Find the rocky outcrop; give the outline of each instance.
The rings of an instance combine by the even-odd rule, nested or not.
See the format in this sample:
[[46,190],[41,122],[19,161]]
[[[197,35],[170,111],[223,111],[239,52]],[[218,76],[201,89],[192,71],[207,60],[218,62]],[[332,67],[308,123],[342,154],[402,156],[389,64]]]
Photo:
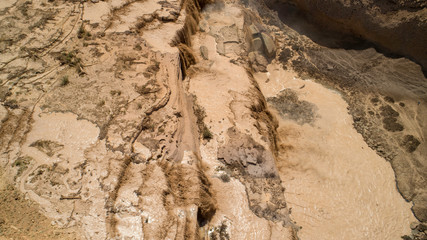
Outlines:
[[276,55],[276,46],[274,41],[270,35],[266,32],[266,28],[264,27],[258,22],[246,16],[246,25],[245,29],[246,36],[246,40],[249,46],[248,48],[249,50],[248,57],[252,67],[256,71],[260,71],[265,72],[267,66]]
[[410,0],[392,1],[383,0],[377,1],[373,0],[363,1],[349,1],[341,0],[337,1],[327,0],[280,0],[276,1],[269,1],[271,5],[274,2],[291,3],[296,4],[299,9],[303,11],[306,16],[311,22],[321,26],[322,29],[347,33],[367,40],[375,44],[381,49],[393,54],[402,55],[414,60],[423,66],[425,72],[427,68],[427,51],[425,45],[427,41],[427,36],[426,32],[427,26],[427,5],[425,1]]

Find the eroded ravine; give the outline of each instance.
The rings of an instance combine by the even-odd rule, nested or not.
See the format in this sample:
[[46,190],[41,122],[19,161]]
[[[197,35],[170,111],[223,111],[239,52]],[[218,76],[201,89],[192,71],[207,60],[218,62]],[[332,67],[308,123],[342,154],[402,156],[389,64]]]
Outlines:
[[[374,152],[366,134],[360,135],[360,121],[355,113],[357,100],[367,102],[365,110],[387,119],[387,127],[405,122],[404,132],[387,132],[395,140],[406,134],[422,141],[423,126],[411,120],[423,118],[425,111],[415,108],[413,100],[423,95],[423,85],[418,86],[419,69],[407,61],[389,59],[370,49],[359,52],[324,48],[280,23],[278,18],[262,2],[218,1],[95,1],[78,3],[35,0],[3,2],[0,21],[11,30],[0,29],[7,40],[1,43],[0,134],[2,184],[0,188],[12,193],[16,187],[25,198],[18,205],[33,202],[29,211],[40,211],[52,221],[42,221],[41,229],[49,229],[46,234],[17,224],[12,210],[1,207],[0,233],[11,238],[19,236],[35,239],[55,239],[54,231],[61,235],[73,232],[69,238],[106,239],[320,239],[395,239],[411,233],[409,226],[415,219],[410,210],[411,204],[404,201],[397,190],[391,165]],[[360,71],[362,77],[357,85],[379,89],[391,82],[391,93],[381,92],[379,97],[338,87],[342,95],[309,80],[313,78],[330,87],[344,78],[346,86],[353,86],[343,73],[347,68],[353,77]],[[398,65],[407,70],[405,74],[388,71],[382,78],[379,70]],[[415,160],[424,148],[404,143],[400,148],[411,150]],[[393,95],[399,84],[404,85],[410,99]],[[389,160],[395,154],[377,147],[377,153]],[[381,77],[382,83],[370,82],[368,77]],[[36,222],[38,214],[30,214],[27,221]],[[375,60],[365,64],[362,56],[370,56]],[[417,169],[414,179],[420,180],[423,172]],[[411,193],[412,189],[403,188],[402,192]],[[419,188],[420,182],[408,184]],[[332,74],[326,75],[322,65]],[[420,193],[413,199],[422,199]]]
[[[123,168],[123,177],[119,178],[120,187],[115,190],[118,195],[113,199],[117,208],[124,204],[129,198],[129,191],[139,185],[127,178],[134,178],[141,174],[141,181],[138,189],[133,191],[139,191],[140,210],[144,211],[144,216],[142,220],[134,214],[130,216],[125,209],[121,210],[122,214],[114,214],[110,220],[112,236],[121,237],[127,236],[131,237],[135,235],[135,225],[144,227],[137,229],[140,237],[157,238],[164,238],[173,237],[179,239],[194,239],[199,233],[196,227],[209,220],[215,212],[215,202],[209,188],[210,183],[201,169],[199,147],[199,136],[193,111],[192,100],[185,92],[182,85],[182,78],[183,74],[180,67],[182,63],[177,52],[173,53],[163,52],[159,60],[158,71],[156,78],[162,80],[166,95],[157,104],[148,111],[140,127],[140,131],[133,140],[132,154],[138,158],[138,153],[143,153],[146,145],[151,153],[155,152],[157,162],[151,157],[128,162]],[[153,183],[148,184],[155,175],[157,168],[157,177],[164,178],[159,183],[164,186],[158,188]],[[188,17],[188,10],[199,11],[188,6],[194,2],[183,2],[183,8]],[[153,198],[164,198],[162,207],[153,206]],[[166,231],[162,229],[165,224],[173,228]],[[158,129],[152,129],[156,134],[145,131],[153,127]],[[145,162],[148,167],[131,165],[142,165],[141,160]],[[182,29],[187,28],[186,19]],[[141,171],[134,171],[134,167]],[[148,226],[143,225],[153,223]]]
[[[259,165],[254,170],[259,176],[265,171],[271,174],[259,181],[230,179],[232,173],[218,170],[225,167],[215,157],[213,162],[200,149],[200,134],[206,139],[201,143],[217,143],[211,138],[216,136],[208,129],[204,107],[197,103],[202,96],[188,94],[189,78],[182,79],[195,61],[189,38],[198,31],[202,2],[172,2],[157,4],[135,1],[124,2],[110,1],[78,5],[80,12],[70,29],[72,34],[67,34],[63,45],[53,45],[52,54],[39,54],[42,64],[53,64],[58,60],[63,67],[53,71],[33,70],[36,75],[41,72],[42,76],[18,86],[11,85],[6,88],[6,106],[18,113],[17,131],[9,132],[5,131],[14,118],[12,111],[5,111],[2,137],[7,139],[6,151],[13,145],[27,150],[7,153],[4,166],[10,167],[9,177],[14,175],[27,197],[37,202],[56,227],[65,228],[75,226],[83,230],[82,237],[90,239],[121,238],[191,239],[203,236],[238,239],[259,238],[267,239],[277,235],[292,237],[294,231],[289,219],[280,181],[277,177],[268,144],[260,135],[255,134],[262,154],[267,154],[269,160],[266,171]],[[243,65],[235,68],[244,82],[237,95],[229,99],[233,106],[246,112],[246,120],[235,115],[240,124],[247,120],[253,121],[249,107],[238,102],[261,101],[253,108],[261,115],[265,104],[262,96],[256,90]],[[264,189],[255,190],[250,201],[246,193],[250,187],[262,188],[265,180],[270,187],[275,206],[270,207],[262,196]],[[40,95],[26,101],[18,98],[22,88],[31,87],[35,83],[39,85]],[[47,16],[35,27],[39,32],[49,28],[55,17]],[[15,80],[12,75],[26,74],[18,69],[8,68],[9,76],[5,84]],[[19,16],[22,3],[6,10]],[[239,8],[234,7],[230,17],[238,15],[242,20]],[[240,36],[234,44],[240,49],[243,42]],[[87,144],[83,137],[90,132],[94,132]],[[131,9],[145,9],[140,17]],[[72,145],[72,133],[76,133],[74,141],[85,145]],[[38,17],[31,12],[23,17],[29,19]],[[226,196],[227,202],[216,196],[219,192]],[[26,109],[29,104],[35,112],[18,111]],[[258,145],[244,133],[250,144]],[[223,58],[219,63],[223,66],[228,58]],[[53,129],[42,134],[39,129]],[[75,151],[72,155],[65,153],[71,149]],[[241,208],[229,208],[241,204]],[[224,180],[219,180],[219,172]],[[228,195],[235,194],[231,200]],[[281,222],[272,224],[272,220]]]

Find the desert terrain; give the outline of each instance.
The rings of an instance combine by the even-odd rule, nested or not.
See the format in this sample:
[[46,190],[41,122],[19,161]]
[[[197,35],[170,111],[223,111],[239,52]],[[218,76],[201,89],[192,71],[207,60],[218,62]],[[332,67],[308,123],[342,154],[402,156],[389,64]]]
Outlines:
[[0,7],[0,239],[316,239],[427,239],[427,117],[426,40],[427,8],[423,1],[322,1],[184,0],[180,1],[124,0],[3,0]]

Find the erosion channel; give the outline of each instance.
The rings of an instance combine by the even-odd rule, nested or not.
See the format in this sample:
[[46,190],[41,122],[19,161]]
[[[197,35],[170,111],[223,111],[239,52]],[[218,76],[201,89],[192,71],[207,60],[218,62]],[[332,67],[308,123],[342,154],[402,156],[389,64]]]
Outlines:
[[316,239],[427,239],[427,125],[427,81],[425,76],[427,7],[420,1],[343,1],[168,0],[164,1],[136,0],[75,1],[71,0],[4,0],[0,5],[0,239]]

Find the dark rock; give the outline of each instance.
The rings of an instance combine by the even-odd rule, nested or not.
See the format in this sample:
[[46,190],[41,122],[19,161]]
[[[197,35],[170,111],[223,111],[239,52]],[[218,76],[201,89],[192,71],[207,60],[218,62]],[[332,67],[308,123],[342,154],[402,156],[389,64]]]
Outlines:
[[426,232],[427,230],[427,224],[423,223],[422,223],[418,225],[416,229],[421,232]]
[[201,32],[208,32],[209,30],[208,22],[207,21],[203,19],[203,21],[202,19],[199,23],[199,28]]
[[395,101],[392,97],[388,96],[384,97],[384,100],[389,103],[394,103]]
[[263,52],[263,43],[261,39],[259,38],[254,38],[254,40],[253,38],[251,42],[252,50],[254,51]]
[[282,62],[284,64],[288,62],[292,57],[293,56],[293,52],[290,49],[286,48],[284,49],[280,52],[279,57],[280,62]]
[[306,101],[302,101],[298,99],[296,92],[290,89],[285,89],[278,94],[277,97],[272,97],[267,99],[268,102],[273,105],[274,108],[276,108],[282,118],[287,119],[295,120],[298,124],[302,125],[306,123],[313,123],[316,118],[317,107],[313,104]]
[[254,38],[258,36],[260,32],[259,31],[257,27],[253,24],[252,24],[248,27],[249,31],[249,34]]
[[227,145],[219,148],[218,153],[218,159],[226,164],[232,168],[236,168],[240,171],[245,175],[249,175],[255,177],[262,177],[266,174],[275,173],[274,157],[272,156],[271,152],[267,150],[261,145],[256,142],[248,135],[238,132],[234,132],[233,129],[229,129],[228,134],[233,141]]
[[386,105],[381,107],[380,106],[381,115],[384,117],[398,117],[399,115],[399,113],[393,109],[390,105]]
[[401,239],[406,240],[413,240],[410,236],[406,235],[405,235],[401,237],[403,238]]
[[205,46],[200,46],[200,52],[203,59],[207,60],[209,59],[208,54],[208,48]]
[[255,63],[256,61],[256,56],[254,52],[250,52],[248,55],[248,56],[250,63]]
[[417,222],[411,222],[410,227],[412,230],[416,229],[419,223]]
[[276,49],[275,43],[274,42],[270,36],[269,36],[265,33],[261,33],[262,39],[263,42],[265,47],[266,53],[268,57],[274,57]]
[[19,105],[18,105],[16,100],[12,99],[14,100],[9,100],[5,102],[4,101],[4,106],[11,109],[15,109],[19,108]]
[[401,124],[397,122],[397,118],[393,117],[387,117],[383,119],[383,125],[384,129],[385,129],[390,132],[396,132],[403,131],[404,127]]
[[420,144],[420,141],[412,135],[405,135],[400,145],[402,147],[409,153],[411,153],[415,151]]
[[0,102],[1,102],[5,101],[6,97],[10,96],[11,94],[11,93],[8,87],[1,86],[0,89]]
[[262,53],[258,52],[250,52],[248,56],[249,60],[252,65],[253,69],[258,72],[263,72],[267,71],[268,60],[266,59]]

